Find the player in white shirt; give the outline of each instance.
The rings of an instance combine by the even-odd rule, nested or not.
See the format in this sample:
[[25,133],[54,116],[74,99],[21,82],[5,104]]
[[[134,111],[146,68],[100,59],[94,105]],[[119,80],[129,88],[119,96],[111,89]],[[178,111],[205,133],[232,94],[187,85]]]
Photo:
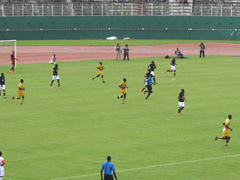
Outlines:
[[5,161],[3,157],[2,158],[2,153],[0,150],[0,180],[3,180],[4,173],[4,169],[3,166],[5,163]]
[[56,54],[53,54],[53,55],[49,63],[52,64],[55,62],[56,62]]

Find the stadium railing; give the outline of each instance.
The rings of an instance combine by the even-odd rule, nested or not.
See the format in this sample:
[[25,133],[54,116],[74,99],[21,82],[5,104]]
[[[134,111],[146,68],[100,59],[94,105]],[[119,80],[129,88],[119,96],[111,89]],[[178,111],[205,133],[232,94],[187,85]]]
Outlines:
[[175,0],[167,2],[163,1],[151,0],[146,1],[143,3],[139,3],[132,0],[121,0],[117,2],[102,2],[102,1],[74,3],[30,3],[32,2],[24,3],[0,3],[0,16],[4,17],[5,16],[240,16],[240,2],[226,3],[219,5],[219,3],[205,4],[193,3],[193,0],[188,0],[188,3],[180,3]]

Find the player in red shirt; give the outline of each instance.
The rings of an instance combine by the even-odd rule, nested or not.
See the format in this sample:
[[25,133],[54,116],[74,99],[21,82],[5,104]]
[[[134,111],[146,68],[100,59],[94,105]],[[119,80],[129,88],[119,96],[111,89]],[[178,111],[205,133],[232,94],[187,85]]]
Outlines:
[[3,166],[5,163],[5,161],[3,157],[2,158],[2,153],[0,150],[0,180],[2,180],[4,175],[4,170]]
[[10,69],[10,73],[11,72],[15,73],[14,69],[15,67],[15,60],[19,60],[16,58],[15,57],[15,51],[12,51],[12,53],[10,57],[11,59],[12,68]]

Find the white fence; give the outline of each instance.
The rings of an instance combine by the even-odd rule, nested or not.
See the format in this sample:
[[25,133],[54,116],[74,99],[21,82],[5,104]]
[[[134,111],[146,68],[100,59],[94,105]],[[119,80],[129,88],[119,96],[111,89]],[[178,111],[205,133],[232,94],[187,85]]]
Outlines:
[[122,3],[114,3],[92,2],[86,3],[55,3],[49,4],[45,3],[43,4],[34,3],[36,4],[26,3],[0,3],[0,16],[190,16],[188,15],[195,16],[240,16],[240,3],[230,4],[196,4],[190,3],[186,4],[174,2],[148,3],[141,4],[135,3]]

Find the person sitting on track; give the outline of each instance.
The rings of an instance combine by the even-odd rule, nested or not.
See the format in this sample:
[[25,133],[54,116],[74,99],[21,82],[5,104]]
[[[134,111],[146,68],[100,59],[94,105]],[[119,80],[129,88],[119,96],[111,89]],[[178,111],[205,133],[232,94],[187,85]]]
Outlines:
[[179,49],[178,47],[176,51],[175,52],[175,53],[177,56],[178,57],[183,58],[183,55]]

